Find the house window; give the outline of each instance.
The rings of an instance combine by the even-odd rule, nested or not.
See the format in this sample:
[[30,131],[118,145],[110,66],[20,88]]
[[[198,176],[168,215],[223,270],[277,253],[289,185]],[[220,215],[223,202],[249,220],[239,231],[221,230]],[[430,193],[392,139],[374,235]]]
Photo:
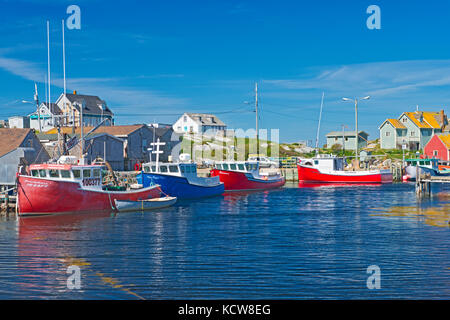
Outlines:
[[348,141],[348,137],[345,137],[345,141]]
[[415,136],[415,132],[413,130],[411,133],[411,137],[414,137]]
[[406,117],[402,119],[402,122],[405,123],[407,122],[407,118]]
[[438,150],[433,150],[433,156],[437,157],[439,153]]
[[184,122],[188,121],[187,120],[187,116],[184,116],[183,119]]
[[190,126],[190,132],[194,131],[193,130],[193,126]]
[[386,132],[386,135],[387,137],[390,136],[390,132]]
[[338,141],[338,139],[339,138],[335,137],[335,141]]

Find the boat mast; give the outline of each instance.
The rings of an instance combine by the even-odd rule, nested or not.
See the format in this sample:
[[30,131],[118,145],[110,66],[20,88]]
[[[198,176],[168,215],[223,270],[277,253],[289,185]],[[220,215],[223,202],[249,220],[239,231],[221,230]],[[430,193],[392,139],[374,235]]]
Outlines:
[[320,109],[319,119],[317,131],[316,140],[315,148],[316,150],[316,157],[319,153],[319,137],[321,121],[323,105],[324,97],[324,91],[322,94],[322,97]]
[[[51,98],[51,85],[50,66],[50,50],[49,31],[49,22],[47,19],[47,37],[48,55],[48,108],[50,108]],[[40,118],[39,121],[40,123]]]
[[64,22],[64,18],[62,21],[62,41],[63,47],[62,45],[63,53],[63,100],[63,116],[65,120],[66,118],[66,105],[65,101],[66,97],[66,75],[65,56],[65,45]]
[[255,104],[256,122],[256,132],[257,152],[257,156],[259,159],[259,134],[258,117],[258,85],[256,81],[255,86]]

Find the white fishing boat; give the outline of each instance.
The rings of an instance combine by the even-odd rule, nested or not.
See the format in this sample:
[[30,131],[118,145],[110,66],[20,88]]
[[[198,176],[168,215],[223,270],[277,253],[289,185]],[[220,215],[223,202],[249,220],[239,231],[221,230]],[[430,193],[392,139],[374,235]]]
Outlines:
[[159,209],[171,206],[177,201],[177,197],[165,197],[149,199],[133,201],[129,200],[115,200],[115,206],[118,212],[122,212],[139,211],[143,211]]

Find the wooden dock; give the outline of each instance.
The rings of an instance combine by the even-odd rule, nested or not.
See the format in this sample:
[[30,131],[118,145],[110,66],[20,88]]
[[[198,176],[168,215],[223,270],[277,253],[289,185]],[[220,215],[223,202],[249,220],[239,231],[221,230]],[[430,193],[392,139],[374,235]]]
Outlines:
[[16,196],[12,196],[7,194],[0,194],[0,215],[8,215],[15,214],[16,204]]
[[433,176],[421,174],[422,175],[418,175],[418,177],[416,180],[416,195],[421,197],[422,196],[431,196],[431,185],[434,184],[443,184],[450,183],[450,176]]

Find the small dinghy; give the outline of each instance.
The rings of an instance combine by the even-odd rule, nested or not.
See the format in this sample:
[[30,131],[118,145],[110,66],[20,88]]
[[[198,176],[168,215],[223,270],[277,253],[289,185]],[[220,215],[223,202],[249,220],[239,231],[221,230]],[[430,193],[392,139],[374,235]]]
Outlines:
[[153,210],[168,207],[172,205],[176,202],[177,198],[175,197],[166,196],[166,197],[157,198],[142,200],[135,201],[125,200],[115,200],[115,205],[116,209],[120,212],[139,211]]

